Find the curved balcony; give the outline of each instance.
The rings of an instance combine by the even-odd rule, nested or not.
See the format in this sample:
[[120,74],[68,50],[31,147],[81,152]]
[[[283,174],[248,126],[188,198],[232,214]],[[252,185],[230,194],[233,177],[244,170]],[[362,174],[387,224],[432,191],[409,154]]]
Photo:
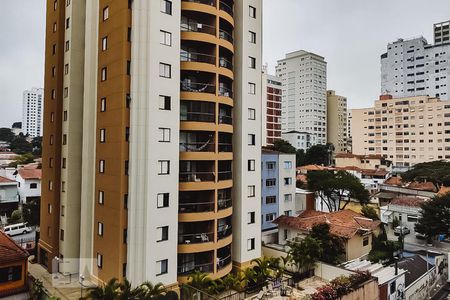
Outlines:
[[232,45],[233,43],[233,38],[232,34],[231,34],[228,32],[224,30],[220,29],[219,32],[219,38],[227,41],[231,43]]
[[220,152],[232,152],[233,150],[232,138],[232,134],[228,133],[221,133],[223,132],[219,133],[218,150]]
[[233,16],[233,7],[223,1],[220,1],[219,4],[219,9],[226,12],[231,16]]
[[233,93],[232,89],[225,86],[220,86],[218,92],[220,97],[221,96],[226,97],[233,98]]
[[213,65],[217,64],[216,63],[216,57],[212,55],[201,53],[192,52],[182,51],[180,57],[181,62],[192,62],[205,63]]
[[215,7],[216,5],[216,1],[214,0],[182,0],[182,2],[187,2],[194,3],[203,4]]
[[232,234],[232,229],[231,222],[230,224],[226,224],[218,227],[217,236],[218,234],[218,240],[224,239],[228,237]]
[[194,122],[198,122],[215,123],[215,103],[211,102],[199,101],[190,101],[182,100],[180,110],[180,120],[183,121]]
[[216,27],[214,26],[209,25],[191,21],[183,24],[182,22],[181,27],[181,32],[189,32],[202,33],[210,35],[216,36]]
[[183,191],[179,192],[179,213],[194,213],[215,212],[215,205],[214,190],[210,190],[208,191],[203,191],[185,192]]
[[218,210],[224,210],[232,207],[232,199],[230,198],[228,199],[219,199],[218,202]]
[[180,182],[214,182],[215,180],[215,176],[214,172],[180,172],[179,174],[179,178]]
[[214,94],[216,93],[216,89],[215,85],[207,82],[199,82],[184,80],[182,80],[180,86],[181,91],[184,92],[205,93]]
[[180,152],[215,152],[215,143],[214,132],[202,131],[180,131]]
[[228,59],[224,57],[220,57],[219,60],[219,67],[228,69],[232,71],[233,71],[233,66],[232,62]]
[[198,244],[205,243],[214,242],[214,232],[198,232],[200,233],[180,234],[178,236],[178,244]]

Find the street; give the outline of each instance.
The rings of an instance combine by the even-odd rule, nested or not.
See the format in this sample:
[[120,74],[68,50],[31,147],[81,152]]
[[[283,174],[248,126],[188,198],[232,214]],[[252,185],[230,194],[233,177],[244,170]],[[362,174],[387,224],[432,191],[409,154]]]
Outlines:
[[29,242],[34,241],[35,237],[35,230],[33,229],[32,231],[26,234],[24,234],[12,236],[12,239],[16,241],[16,242],[20,244],[21,243]]

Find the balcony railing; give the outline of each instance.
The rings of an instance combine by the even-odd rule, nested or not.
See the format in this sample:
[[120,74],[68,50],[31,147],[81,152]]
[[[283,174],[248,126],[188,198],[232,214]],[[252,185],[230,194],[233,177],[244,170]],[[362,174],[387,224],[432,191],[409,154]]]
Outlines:
[[215,207],[215,203],[214,202],[210,202],[200,203],[195,202],[191,203],[179,203],[179,212],[182,213],[194,213],[209,212],[214,211]]
[[232,16],[233,16],[233,8],[227,4],[221,1],[220,0],[219,6],[220,10],[222,10],[226,12]]
[[221,210],[227,209],[231,207],[232,207],[232,200],[231,198],[229,199],[219,199],[218,202],[218,209]]
[[219,181],[227,180],[231,180],[232,178],[232,171],[219,171],[218,173],[218,177]]
[[219,270],[224,268],[230,264],[231,262],[231,255],[227,256],[223,258],[220,258],[219,256],[217,263],[217,267]]
[[219,123],[222,124],[227,124],[232,125],[233,121],[232,116],[221,115],[220,117],[219,115]]
[[213,182],[215,181],[215,177],[214,172],[180,172],[179,178],[181,183],[182,182]]
[[181,121],[203,122],[215,123],[215,115],[214,113],[200,112],[187,112],[181,114]]
[[195,32],[208,34],[216,36],[216,27],[209,25],[194,22],[190,22],[186,24],[181,24],[181,31],[190,32]]
[[232,152],[233,150],[232,143],[220,143],[219,142],[218,147],[219,152]]
[[223,57],[220,57],[219,60],[219,66],[225,68],[232,70],[233,70],[233,65],[231,61]]
[[214,233],[198,233],[194,234],[188,234],[178,235],[178,244],[198,244],[203,243],[214,242]]
[[207,5],[214,6],[216,5],[216,1],[214,0],[181,0],[184,2],[190,2],[203,4]]
[[213,141],[206,141],[204,142],[197,142],[193,143],[193,142],[188,143],[184,142],[180,142],[180,146],[179,151],[182,152],[215,152],[215,148],[214,147],[215,145]]
[[213,273],[214,271],[214,265],[213,263],[201,264],[197,264],[193,263],[195,264],[186,264],[179,266],[178,267],[178,275],[188,275],[196,271],[199,271],[205,273]]
[[181,91],[187,92],[191,92],[208,93],[215,94],[216,90],[215,86],[216,85],[207,83],[191,82],[181,81]]
[[232,229],[231,225],[225,225],[218,229],[218,240],[223,239],[231,235],[232,233]]
[[231,98],[233,97],[233,93],[231,89],[221,86],[223,87],[219,87],[219,96],[229,97]]
[[193,62],[206,63],[214,65],[216,64],[216,58],[215,56],[201,53],[191,52],[181,52],[180,58],[182,63],[183,62]]
[[231,34],[223,30],[219,30],[219,38],[222,39],[223,39],[230,42],[231,43],[233,43],[233,38]]

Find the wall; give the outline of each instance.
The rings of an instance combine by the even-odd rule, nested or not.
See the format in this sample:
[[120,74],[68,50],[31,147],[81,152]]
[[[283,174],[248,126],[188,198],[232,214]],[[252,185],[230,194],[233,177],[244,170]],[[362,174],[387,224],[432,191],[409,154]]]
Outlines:
[[[16,179],[19,184],[18,191],[19,196],[21,201],[26,204],[26,201],[27,197],[40,197],[41,195],[41,180],[34,179],[32,180],[25,180],[19,175],[17,175]],[[30,188],[30,185],[33,183],[37,184],[37,187],[33,189]]]
[[18,202],[17,192],[18,188],[15,182],[11,182],[13,183],[1,184],[0,182],[0,203]]
[[[280,154],[278,163],[279,167],[278,171],[279,183],[279,192],[278,196],[279,200],[279,215],[287,214],[284,212],[289,212],[290,216],[296,215],[296,209],[295,204],[296,194],[296,158],[295,154]],[[285,184],[285,178],[290,178],[290,184]],[[285,197],[290,194],[291,200],[286,201]]]
[[341,296],[341,300],[358,300],[362,299],[367,300],[376,300],[380,299],[379,296],[379,292],[378,283],[376,279],[371,280],[373,281],[366,282],[363,286],[349,294],[342,297]]
[[21,280],[0,284],[0,298],[4,296],[9,294],[10,292],[15,291],[14,293],[15,293],[22,288],[25,288],[26,280],[28,272],[27,269],[27,262],[25,259],[24,261],[16,262],[8,263],[10,264],[1,265],[0,268],[10,267],[14,266],[18,266],[20,265],[22,269]]
[[347,257],[347,261],[355,259],[368,254],[370,251],[372,247],[372,234],[366,236],[370,239],[367,246],[363,246],[363,241],[364,237],[357,234],[353,237],[353,238],[349,239],[346,245]]
[[[266,221],[266,216],[269,214],[275,214],[276,219],[279,215],[279,209],[280,201],[278,189],[280,182],[278,171],[279,165],[278,154],[268,154],[263,152],[262,157],[262,170],[261,199],[262,203],[261,210],[262,226],[262,230],[266,230],[268,229],[278,227],[270,221]],[[276,185],[271,187],[266,187],[266,180],[273,177],[276,181]],[[267,204],[266,200],[268,196],[276,196],[276,203],[271,204]],[[272,169],[267,168],[267,162],[271,162],[275,163],[275,167]]]

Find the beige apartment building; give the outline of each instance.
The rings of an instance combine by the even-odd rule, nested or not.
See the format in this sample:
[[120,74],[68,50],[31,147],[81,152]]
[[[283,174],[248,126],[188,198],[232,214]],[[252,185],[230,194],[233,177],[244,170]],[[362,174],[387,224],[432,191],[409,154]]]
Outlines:
[[450,160],[450,101],[444,101],[426,96],[421,96],[395,99],[388,95],[380,96],[373,108],[357,109],[352,110],[352,121],[353,153],[360,155],[369,155],[378,154],[391,161],[396,166],[412,166],[418,163],[439,160]]
[[342,96],[336,95],[335,91],[331,90],[327,90],[327,136],[328,142],[333,144],[335,148],[335,152],[338,153],[345,152],[347,149],[347,98]]

